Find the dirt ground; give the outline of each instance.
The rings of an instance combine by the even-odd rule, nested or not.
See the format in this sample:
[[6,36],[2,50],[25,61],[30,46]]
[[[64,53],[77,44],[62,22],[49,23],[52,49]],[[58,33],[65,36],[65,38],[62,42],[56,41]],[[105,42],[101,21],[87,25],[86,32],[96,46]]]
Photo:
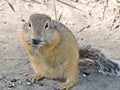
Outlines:
[[[56,84],[60,83],[60,81],[54,80],[49,80],[45,79],[36,83],[32,85],[31,84],[26,82],[26,78],[34,73],[22,44],[21,38],[21,34],[22,26],[28,19],[31,14],[36,13],[43,13],[49,15],[53,19],[55,19],[54,11],[54,0],[0,0],[0,90],[53,90],[53,88]],[[80,0],[76,1],[66,0],[57,0],[56,3],[56,7],[58,18],[61,13],[62,13],[62,15],[61,22],[67,26],[74,34],[75,35],[79,45],[81,47],[85,45],[89,45],[91,44],[103,49],[104,49],[107,54],[112,58],[116,60],[120,60],[120,34],[120,4],[115,1],[117,0]],[[103,75],[98,72],[99,67],[95,64],[94,63],[87,60],[80,60],[79,67],[79,79],[77,83],[71,90],[120,90],[120,77],[115,77]],[[86,74],[87,76],[84,75]]]

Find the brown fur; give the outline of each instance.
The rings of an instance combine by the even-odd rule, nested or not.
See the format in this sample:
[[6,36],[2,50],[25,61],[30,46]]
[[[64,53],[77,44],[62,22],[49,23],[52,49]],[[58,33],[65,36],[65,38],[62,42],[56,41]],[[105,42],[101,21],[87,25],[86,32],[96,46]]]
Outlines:
[[[56,86],[56,89],[61,90],[66,89],[64,88],[68,89],[76,83],[78,78],[78,69],[77,64],[79,56],[78,53],[78,49],[77,42],[74,36],[67,27],[60,23],[55,21],[52,21],[49,16],[42,14],[34,14],[30,16],[30,21],[23,25],[22,36],[23,44],[26,50],[30,60],[32,66],[36,74],[32,76],[29,80],[34,82],[36,78],[40,78],[45,77],[51,79],[66,79],[66,82]],[[44,44],[41,45],[41,47],[35,47],[30,45],[29,41],[33,38],[39,40],[44,40]],[[47,21],[49,24],[48,30],[45,30],[44,26]],[[32,27],[33,28],[29,29],[29,22],[31,23]]]
[[99,49],[95,47],[89,46],[79,49],[78,48],[77,42],[74,36],[70,30],[67,27],[60,23],[52,20],[51,19],[50,17],[44,14],[33,14],[32,16],[31,14],[29,21],[23,25],[22,36],[23,44],[29,57],[31,64],[35,72],[35,74],[31,77],[27,79],[32,82],[33,82],[37,79],[45,77],[51,79],[66,79],[66,82],[63,83],[56,86],[55,89],[56,90],[61,90],[68,89],[76,83],[78,78],[78,62],[79,54],[81,58],[87,58],[91,59],[95,62],[97,63],[100,68],[100,70],[103,74],[116,76],[120,76],[120,62],[115,61],[109,58]]

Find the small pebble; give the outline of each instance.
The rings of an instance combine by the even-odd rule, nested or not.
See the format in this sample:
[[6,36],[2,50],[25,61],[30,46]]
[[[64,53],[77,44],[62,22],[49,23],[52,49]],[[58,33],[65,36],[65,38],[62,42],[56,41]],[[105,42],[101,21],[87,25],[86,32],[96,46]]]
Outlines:
[[83,73],[83,77],[86,77],[85,73],[84,75]]
[[17,79],[12,79],[11,82],[17,82]]
[[28,73],[26,73],[22,75],[27,76],[28,76]]
[[118,24],[115,28],[117,29],[119,26]]
[[83,40],[83,38],[80,39]]
[[20,21],[25,22],[25,20],[23,19]]
[[7,22],[4,22],[5,25]]
[[13,83],[9,84],[8,83],[8,87],[9,89],[15,87],[15,84]]
[[26,84],[31,86],[33,84],[31,82],[27,82]]
[[89,76],[91,74],[88,72],[83,72],[83,77]]

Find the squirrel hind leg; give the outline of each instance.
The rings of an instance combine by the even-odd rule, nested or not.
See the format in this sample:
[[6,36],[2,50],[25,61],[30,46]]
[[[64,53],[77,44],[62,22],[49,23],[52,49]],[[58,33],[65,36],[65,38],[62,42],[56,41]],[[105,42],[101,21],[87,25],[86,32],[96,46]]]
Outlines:
[[54,90],[70,90],[68,89],[72,87],[74,83],[71,81],[66,81],[66,82],[59,84],[54,87]]
[[68,87],[67,87],[66,83],[60,83],[62,84],[58,84],[58,85],[54,87],[54,90],[68,90],[70,88]]
[[76,73],[77,74],[69,72],[69,74],[67,74],[67,77],[65,82],[59,84],[54,87],[54,90],[68,90],[76,83],[78,78],[78,74]]

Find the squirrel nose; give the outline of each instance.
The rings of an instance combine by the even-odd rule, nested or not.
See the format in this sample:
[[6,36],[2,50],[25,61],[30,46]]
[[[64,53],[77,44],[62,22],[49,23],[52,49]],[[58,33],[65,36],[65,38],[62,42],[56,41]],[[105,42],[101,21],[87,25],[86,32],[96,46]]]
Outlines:
[[39,42],[43,42],[40,40],[32,39],[32,43],[37,45],[41,43]]

